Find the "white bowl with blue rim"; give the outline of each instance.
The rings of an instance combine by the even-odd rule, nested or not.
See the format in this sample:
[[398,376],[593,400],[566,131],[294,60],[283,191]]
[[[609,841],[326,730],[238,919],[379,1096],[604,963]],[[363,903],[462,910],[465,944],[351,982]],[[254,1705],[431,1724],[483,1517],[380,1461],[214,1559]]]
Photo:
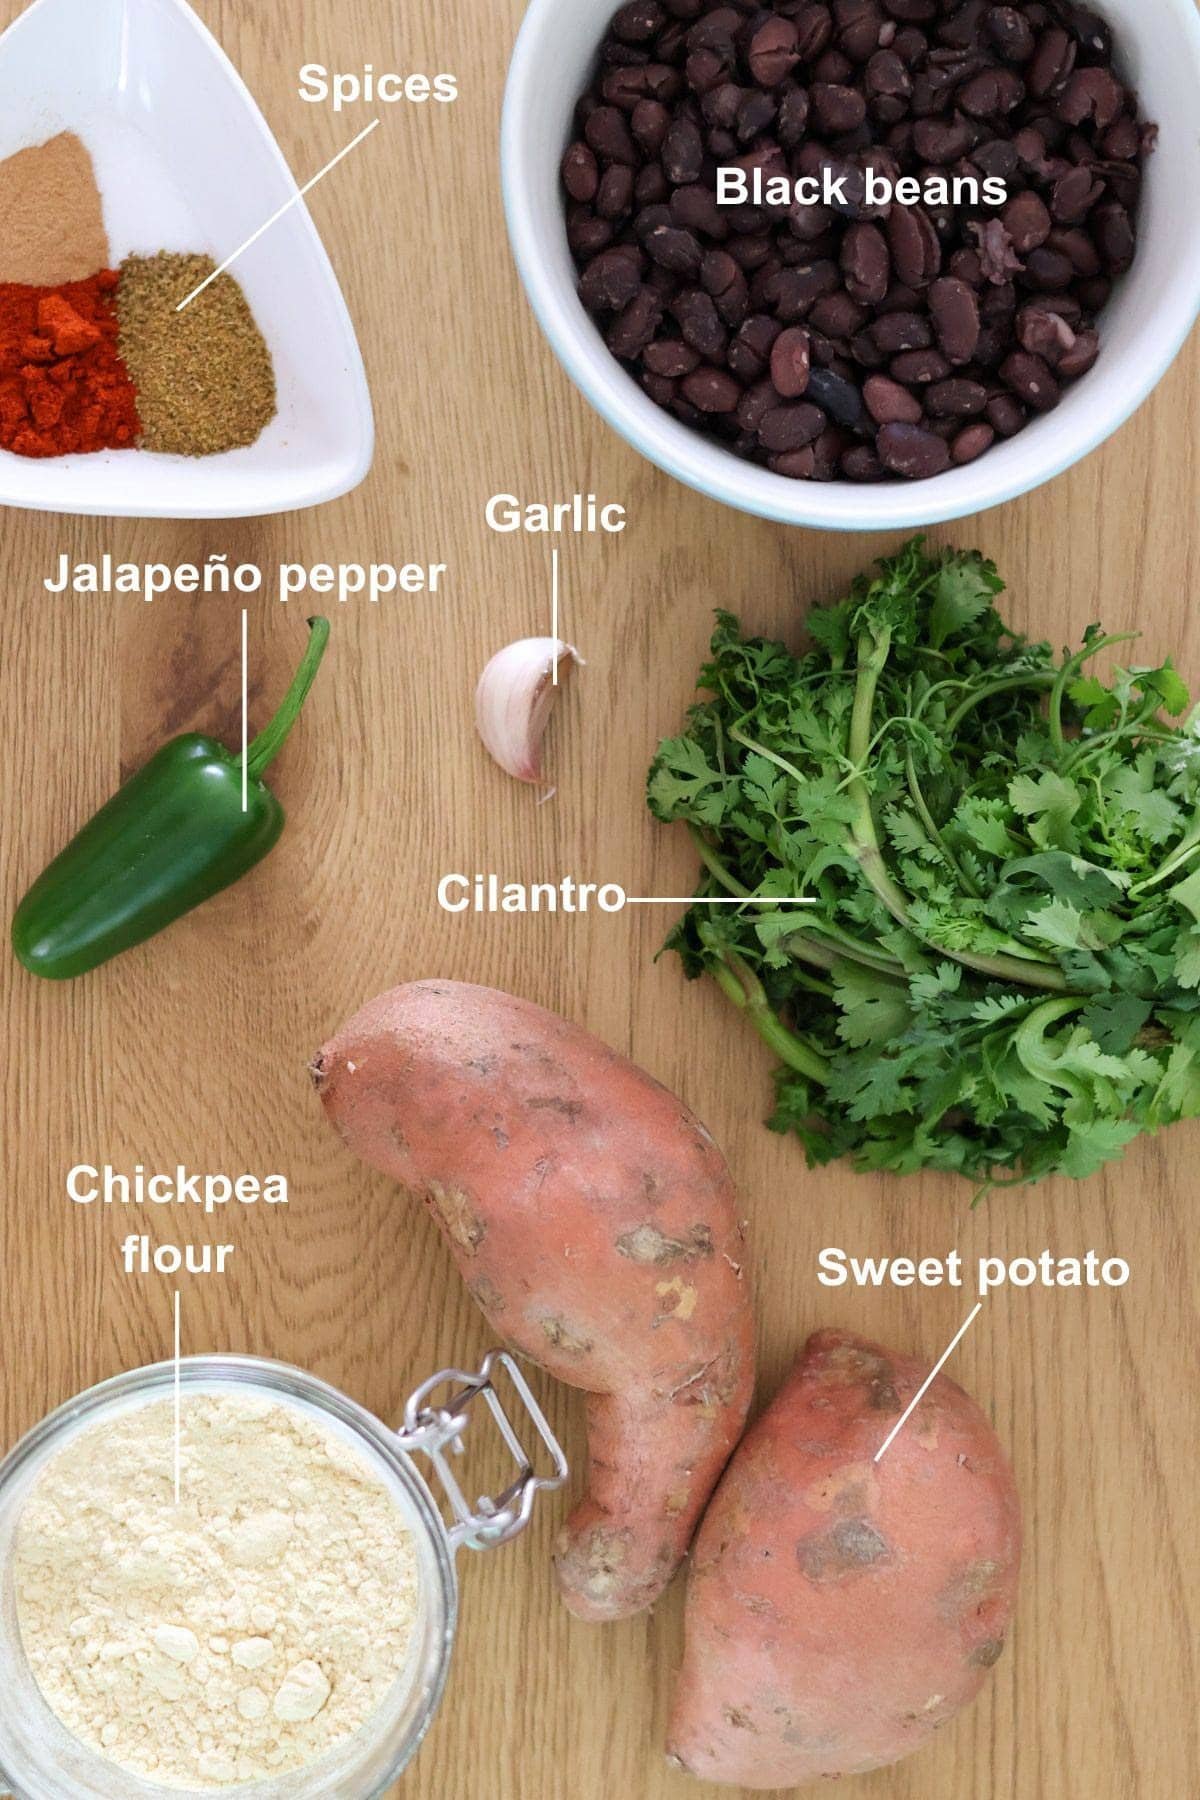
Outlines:
[[[1159,143],[1146,168],[1137,259],[1100,318],[1102,353],[1095,368],[1066,392],[1059,406],[969,465],[925,481],[872,483],[794,481],[741,459],[655,405],[611,353],[577,295],[577,274],[566,238],[559,162],[572,136],[574,105],[589,83],[616,0],[531,0],[509,71],[502,128],[502,182],[511,243],[524,286],[547,339],[569,376],[595,408],[640,453],[685,484],[732,507],[783,523],[832,530],[897,530],[949,521],[1005,503],[1059,476],[1110,437],[1149,396],[1181,349],[1200,312],[1200,135],[1195,100],[1200,90],[1200,23],[1193,0],[1096,0],[1117,36],[1117,72],[1138,91],[1142,116],[1159,124]],[[1180,455],[1191,453],[1180,421]]]

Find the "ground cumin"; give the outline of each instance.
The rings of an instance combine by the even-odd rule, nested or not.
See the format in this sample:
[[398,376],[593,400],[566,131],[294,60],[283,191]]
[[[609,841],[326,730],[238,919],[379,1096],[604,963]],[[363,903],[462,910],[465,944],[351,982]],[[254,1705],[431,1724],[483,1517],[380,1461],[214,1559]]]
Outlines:
[[104,225],[102,203],[90,154],[76,134],[63,132],[40,146],[23,149],[0,163],[0,282],[49,287],[85,281],[110,264],[110,252]]
[[117,301],[121,351],[137,389],[144,449],[193,456],[216,454],[253,443],[277,412],[276,385],[271,355],[240,286],[231,275],[223,275],[181,313],[175,309],[216,267],[208,256],[162,252],[150,257],[131,257],[122,265]]

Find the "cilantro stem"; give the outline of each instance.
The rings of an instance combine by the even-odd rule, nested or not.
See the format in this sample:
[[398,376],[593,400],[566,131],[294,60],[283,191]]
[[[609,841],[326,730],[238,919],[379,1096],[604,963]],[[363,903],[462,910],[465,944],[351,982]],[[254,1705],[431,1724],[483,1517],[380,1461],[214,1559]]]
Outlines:
[[990,699],[1025,688],[1051,688],[1058,678],[1057,671],[1051,669],[1040,671],[1027,671],[976,689],[965,698],[947,720],[944,730],[947,740],[953,739],[962,723],[976,707]]
[[688,822],[688,830],[697,852],[706,868],[729,893],[738,897],[751,898],[749,890],[736,880],[721,861],[717,854],[694,823]]
[[1164,863],[1152,875],[1129,888],[1129,898],[1136,898],[1169,879],[1200,850],[1200,821],[1198,821],[1180,841]]
[[775,1012],[763,987],[746,963],[727,947],[705,937],[702,929],[701,936],[707,948],[720,958],[712,967],[713,976],[726,996],[748,1016],[762,1039],[786,1066],[822,1086],[829,1081],[829,1066],[827,1060],[788,1028]]
[[817,921],[812,929],[828,933],[833,945],[829,949],[813,939],[809,932],[802,931],[784,940],[783,947],[798,959],[829,970],[840,960],[852,962],[881,976],[902,982],[907,978],[900,962],[873,953],[826,921]]
[[1062,756],[1067,749],[1062,724],[1062,711],[1068,684],[1080,672],[1087,661],[1103,650],[1121,643],[1136,641],[1139,633],[1125,633],[1096,639],[1064,662],[1058,672],[1051,692],[1048,717],[1048,726],[1051,742],[1057,755]]

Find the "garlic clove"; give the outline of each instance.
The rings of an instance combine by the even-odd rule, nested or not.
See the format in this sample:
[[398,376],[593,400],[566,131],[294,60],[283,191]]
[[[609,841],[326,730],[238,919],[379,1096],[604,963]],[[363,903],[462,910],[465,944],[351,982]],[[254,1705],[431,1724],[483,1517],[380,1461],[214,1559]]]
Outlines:
[[481,676],[476,693],[476,721],[480,737],[492,757],[507,773],[524,782],[535,783],[541,781],[541,742],[560,687],[575,665],[584,663],[575,647],[553,638],[530,638],[511,643],[492,658]]

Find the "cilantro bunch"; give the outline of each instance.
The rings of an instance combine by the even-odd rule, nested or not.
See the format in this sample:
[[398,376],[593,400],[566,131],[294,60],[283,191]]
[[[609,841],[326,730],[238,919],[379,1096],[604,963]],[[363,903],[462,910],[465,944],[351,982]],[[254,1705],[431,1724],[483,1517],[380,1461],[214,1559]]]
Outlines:
[[[931,553],[916,539],[839,603],[810,614],[811,653],[743,635],[735,617],[721,613],[685,735],[662,743],[649,776],[649,807],[660,820],[687,823],[704,867],[698,901],[669,940],[691,975],[711,974],[780,1058],[773,1129],[796,1132],[814,1163],[850,1155],[862,1169],[956,1171],[985,1190],[1058,1173],[1083,1178],[1119,1154],[1136,1135],[1200,1112],[1200,721],[1170,725],[1189,709],[1189,693],[1171,665],[1098,675],[1092,659],[1119,640],[1090,628],[1078,653],[1061,657],[1011,634],[993,604],[1004,584],[978,553]],[[772,903],[803,895],[805,908]],[[704,905],[718,895],[746,904]]]

